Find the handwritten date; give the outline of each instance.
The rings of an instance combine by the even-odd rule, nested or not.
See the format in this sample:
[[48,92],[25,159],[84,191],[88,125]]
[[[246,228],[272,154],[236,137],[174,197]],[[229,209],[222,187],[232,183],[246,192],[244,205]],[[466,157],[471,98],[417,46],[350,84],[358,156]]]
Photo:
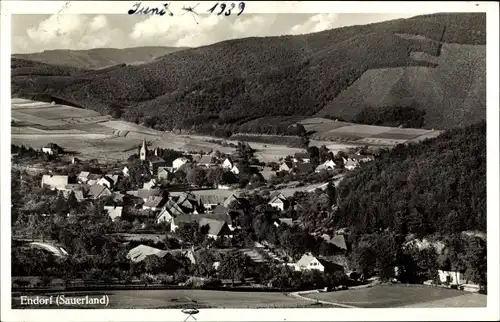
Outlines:
[[[231,15],[233,10],[235,9],[236,5],[235,3],[231,3],[229,6],[224,3],[216,3],[213,7],[206,11],[212,13],[216,12],[216,14],[220,16],[220,15],[224,14],[225,16],[229,16]],[[245,9],[245,2],[241,2],[238,4],[238,8],[239,12],[238,11],[237,16],[241,15]],[[216,10],[219,6],[220,11]]]

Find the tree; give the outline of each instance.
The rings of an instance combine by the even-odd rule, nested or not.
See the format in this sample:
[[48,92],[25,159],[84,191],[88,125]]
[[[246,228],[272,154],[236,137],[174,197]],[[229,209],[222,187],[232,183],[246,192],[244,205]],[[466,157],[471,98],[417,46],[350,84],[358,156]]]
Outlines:
[[207,184],[212,185],[218,185],[218,184],[222,183],[223,179],[224,171],[223,169],[219,167],[214,167],[216,168],[210,168],[207,173],[206,176]]
[[467,267],[465,273],[466,278],[471,280],[476,283],[483,286],[487,286],[487,245],[485,241],[480,238],[472,238],[466,243],[464,255],[464,259]]
[[79,203],[75,195],[74,191],[71,191],[68,197],[67,203],[67,207],[69,211],[74,210],[78,210],[79,207]]
[[206,178],[207,173],[206,173],[205,169],[198,167],[190,169],[187,173],[186,178],[186,179],[191,185],[200,186],[200,187],[205,185],[207,181]]
[[234,286],[235,281],[239,280],[242,281],[247,275],[249,271],[249,267],[251,266],[251,262],[250,258],[246,255],[238,251],[233,251],[222,256],[218,270],[221,277],[231,279],[233,286]]

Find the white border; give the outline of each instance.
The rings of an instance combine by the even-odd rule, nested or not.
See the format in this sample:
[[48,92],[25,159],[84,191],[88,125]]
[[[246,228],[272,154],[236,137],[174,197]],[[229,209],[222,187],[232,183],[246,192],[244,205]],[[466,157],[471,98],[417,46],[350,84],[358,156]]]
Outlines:
[[[277,2],[259,2],[247,1],[246,13],[331,13],[354,12],[373,13],[403,13],[414,12],[417,16],[425,7],[425,12],[487,12],[487,169],[488,275],[488,306],[484,309],[470,309],[466,308],[450,309],[271,309],[203,309],[196,315],[197,321],[267,321],[276,320],[299,321],[319,321],[344,320],[348,321],[437,320],[441,321],[462,320],[496,320],[500,319],[498,310],[499,296],[499,220],[499,109],[498,74],[499,70],[498,31],[498,2],[440,2],[308,2],[287,1]],[[10,135],[10,87],[10,58],[11,36],[10,14],[44,14],[57,13],[66,1],[1,1],[1,60],[0,77],[1,93],[0,98],[1,146],[1,183],[0,187],[1,199],[1,295],[2,321],[109,321],[117,320],[130,321],[185,321],[186,315],[177,310],[15,310],[11,310],[10,275]],[[135,1],[130,2],[104,2],[81,1],[71,2],[65,14],[118,14],[125,13]],[[173,8],[196,4],[197,2],[172,2]]]

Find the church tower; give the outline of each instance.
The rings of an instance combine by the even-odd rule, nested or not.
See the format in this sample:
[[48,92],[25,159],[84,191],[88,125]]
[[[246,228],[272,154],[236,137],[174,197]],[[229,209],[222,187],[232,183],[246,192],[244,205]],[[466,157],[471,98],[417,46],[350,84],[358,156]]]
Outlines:
[[147,149],[146,142],[144,139],[140,150],[140,160],[145,161],[147,157],[147,151],[148,153]]

